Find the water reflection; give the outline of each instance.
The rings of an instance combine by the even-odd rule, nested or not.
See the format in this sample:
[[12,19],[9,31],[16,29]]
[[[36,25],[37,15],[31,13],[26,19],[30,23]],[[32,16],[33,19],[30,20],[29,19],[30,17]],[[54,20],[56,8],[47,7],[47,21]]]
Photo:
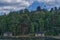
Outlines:
[[48,38],[3,38],[1,39],[0,37],[0,40],[60,40],[60,39]]

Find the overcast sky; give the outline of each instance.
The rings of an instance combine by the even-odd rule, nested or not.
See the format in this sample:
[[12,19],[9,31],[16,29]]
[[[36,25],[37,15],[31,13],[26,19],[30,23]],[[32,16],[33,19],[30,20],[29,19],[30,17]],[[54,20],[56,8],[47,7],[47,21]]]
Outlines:
[[29,7],[29,5],[31,5],[34,1],[43,2],[49,5],[50,5],[54,6],[52,5],[60,6],[60,0],[0,0],[0,12],[3,12],[1,11],[6,12],[6,11],[9,12],[10,11],[23,9]]

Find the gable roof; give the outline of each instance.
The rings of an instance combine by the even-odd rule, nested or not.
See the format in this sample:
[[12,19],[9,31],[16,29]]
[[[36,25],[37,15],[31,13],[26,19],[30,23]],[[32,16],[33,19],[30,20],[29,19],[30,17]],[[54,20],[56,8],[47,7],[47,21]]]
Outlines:
[[12,32],[4,32],[4,34],[12,34]]
[[43,34],[45,32],[35,32],[35,34]]

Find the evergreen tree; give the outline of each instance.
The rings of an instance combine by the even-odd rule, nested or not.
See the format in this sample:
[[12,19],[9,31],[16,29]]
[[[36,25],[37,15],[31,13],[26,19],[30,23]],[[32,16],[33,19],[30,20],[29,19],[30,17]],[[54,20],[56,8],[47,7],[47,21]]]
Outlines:
[[39,5],[37,8],[37,11],[41,11],[41,7]]

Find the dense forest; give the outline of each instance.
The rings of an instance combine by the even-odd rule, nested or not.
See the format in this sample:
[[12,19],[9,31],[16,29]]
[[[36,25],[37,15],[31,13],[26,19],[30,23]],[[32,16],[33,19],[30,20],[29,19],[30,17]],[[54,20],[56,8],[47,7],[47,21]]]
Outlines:
[[22,35],[20,34],[24,35],[22,34],[28,34],[38,32],[43,32],[47,35],[58,35],[60,32],[60,7],[58,10],[57,7],[53,8],[52,7],[50,11],[49,11],[45,9],[41,9],[39,5],[35,11],[30,11],[27,9],[22,10],[14,12],[10,12],[8,15],[4,14],[5,15],[0,16],[0,35],[4,33],[5,32],[11,32],[15,35]]

